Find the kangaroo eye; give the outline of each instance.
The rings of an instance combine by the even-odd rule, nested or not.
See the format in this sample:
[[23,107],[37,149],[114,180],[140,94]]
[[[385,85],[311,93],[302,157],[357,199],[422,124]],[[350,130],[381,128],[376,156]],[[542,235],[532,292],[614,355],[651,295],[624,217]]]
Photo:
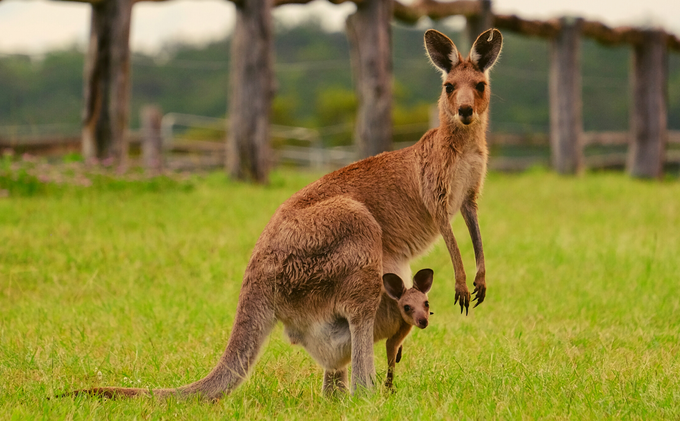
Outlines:
[[476,90],[481,93],[483,93],[485,89],[485,83],[483,82],[479,82],[476,86]]
[[404,307],[404,311],[408,313],[411,309],[409,305],[405,305]]
[[425,303],[425,307],[428,308],[429,308],[429,301],[426,301]]
[[444,85],[447,93],[449,94],[453,92],[455,88],[452,84],[448,83]]

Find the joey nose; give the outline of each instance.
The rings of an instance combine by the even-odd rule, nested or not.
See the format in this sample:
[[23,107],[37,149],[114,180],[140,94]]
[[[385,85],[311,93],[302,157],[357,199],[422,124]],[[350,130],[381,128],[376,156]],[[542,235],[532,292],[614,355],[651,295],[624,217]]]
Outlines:
[[473,112],[473,108],[471,106],[465,105],[460,107],[459,108],[458,113],[463,119],[467,119],[472,116]]
[[418,326],[419,328],[423,329],[427,327],[428,325],[428,320],[424,318],[417,320]]

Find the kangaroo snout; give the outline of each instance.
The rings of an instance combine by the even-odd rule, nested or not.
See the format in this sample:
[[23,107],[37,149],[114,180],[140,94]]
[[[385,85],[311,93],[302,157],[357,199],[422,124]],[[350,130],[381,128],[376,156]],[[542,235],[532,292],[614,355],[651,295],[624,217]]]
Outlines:
[[471,106],[467,105],[459,106],[458,113],[462,122],[467,125],[471,123],[472,121],[473,109]]
[[428,325],[428,320],[425,318],[421,318],[417,320],[417,326],[422,329],[426,328]]

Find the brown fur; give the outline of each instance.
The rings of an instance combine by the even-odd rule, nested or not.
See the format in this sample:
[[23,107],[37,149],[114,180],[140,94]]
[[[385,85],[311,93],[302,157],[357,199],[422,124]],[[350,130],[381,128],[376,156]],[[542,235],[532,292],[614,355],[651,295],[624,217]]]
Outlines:
[[[277,321],[282,321],[292,339],[316,344],[310,352],[325,369],[328,383],[346,382],[333,354],[334,328],[343,331],[345,325],[351,338],[349,345],[352,365],[351,390],[372,387],[374,378],[373,355],[374,322],[381,302],[383,273],[392,273],[410,281],[409,261],[427,250],[439,235],[443,236],[454,266],[456,299],[467,312],[470,298],[461,256],[449,222],[459,210],[469,228],[477,263],[477,273],[474,281],[477,305],[484,301],[486,291],[484,258],[476,213],[476,199],[482,187],[487,159],[486,133],[489,98],[488,71],[500,52],[502,37],[497,30],[486,31],[475,41],[469,59],[463,59],[449,38],[431,29],[425,35],[427,49],[433,63],[443,71],[444,83],[439,103],[441,127],[429,131],[412,147],[371,157],[329,174],[301,190],[280,206],[258,240],[245,272],[233,329],[225,351],[217,366],[203,379],[181,388],[149,391],[144,389],[100,388],[71,392],[103,396],[144,394],[185,396],[196,394],[208,399],[220,398],[241,384],[256,359],[262,344]],[[483,92],[476,88],[484,83]]]

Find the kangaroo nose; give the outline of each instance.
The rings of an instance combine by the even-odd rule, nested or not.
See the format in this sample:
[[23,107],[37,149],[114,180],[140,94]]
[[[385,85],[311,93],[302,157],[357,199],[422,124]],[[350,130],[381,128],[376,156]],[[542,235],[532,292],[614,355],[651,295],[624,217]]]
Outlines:
[[466,106],[468,105],[464,106],[460,106],[458,111],[459,115],[464,118],[468,118],[472,116],[473,112],[473,110],[471,106]]
[[422,329],[426,328],[428,325],[428,320],[426,319],[419,319],[418,322],[418,326]]

